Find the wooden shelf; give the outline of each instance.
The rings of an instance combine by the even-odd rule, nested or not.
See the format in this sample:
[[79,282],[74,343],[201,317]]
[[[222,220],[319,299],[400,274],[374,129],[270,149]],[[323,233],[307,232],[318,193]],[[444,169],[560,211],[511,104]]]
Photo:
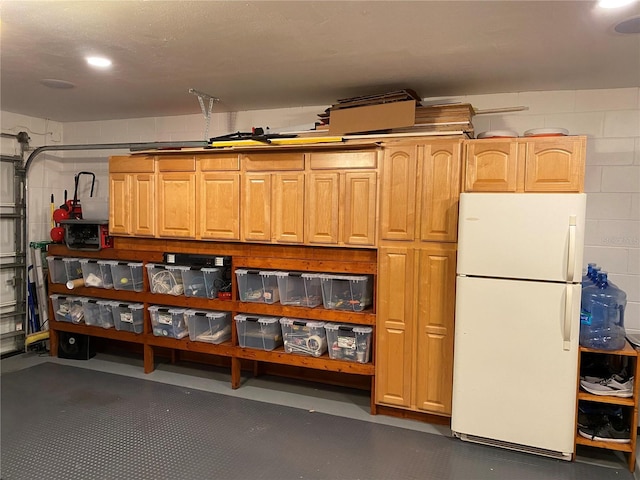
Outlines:
[[[259,362],[338,373],[371,377],[372,391],[375,368],[373,363],[364,364],[330,359],[327,354],[318,358],[287,353],[281,348],[271,351],[243,348],[236,344],[235,323],[232,318],[232,340],[220,344],[192,341],[188,336],[182,339],[154,336],[152,332],[148,307],[154,305],[229,312],[232,317],[237,313],[296,318],[361,325],[376,326],[376,316],[372,307],[362,312],[323,309],[322,305],[314,308],[283,305],[242,302],[237,300],[236,276],[232,274],[233,300],[224,300],[150,293],[146,269],[143,265],[143,292],[87,287],[67,289],[65,284],[49,284],[49,293],[144,304],[144,333],[137,334],[81,324],[51,321],[51,355],[57,354],[57,330],[134,343],[143,345],[145,374],[155,369],[154,350],[160,348],[175,351],[192,352],[231,358],[231,384],[233,388],[240,387],[241,361],[253,361],[255,373]],[[293,271],[333,272],[377,275],[377,252],[373,249],[351,249],[203,242],[151,239],[119,238],[114,249],[107,249],[96,252],[71,251],[60,245],[52,245],[48,254],[53,256],[126,260],[148,263],[162,263],[164,252],[179,253],[196,253],[200,255],[232,255],[233,269],[238,267]],[[50,318],[54,317],[50,303]],[[372,413],[376,405],[372,400]]]
[[[628,454],[628,467],[631,472],[635,470],[636,456],[638,409],[638,401],[640,390],[640,380],[638,376],[640,372],[638,351],[625,341],[625,346],[618,350],[605,350],[595,349],[579,346],[579,352],[576,409],[576,423],[575,444],[623,452]],[[582,361],[582,357],[584,353],[613,357],[623,357],[629,359],[631,369],[630,373],[634,377],[632,397],[627,398],[602,395],[594,395],[581,390],[580,383],[580,368]],[[620,443],[591,440],[580,435],[577,426],[578,410],[580,401],[587,401],[607,405],[618,405],[626,409],[627,416],[630,433],[630,443]]]

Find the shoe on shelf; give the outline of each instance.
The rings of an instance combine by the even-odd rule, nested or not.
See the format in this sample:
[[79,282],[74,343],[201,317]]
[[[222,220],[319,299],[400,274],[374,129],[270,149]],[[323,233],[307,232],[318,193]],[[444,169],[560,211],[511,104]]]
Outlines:
[[599,425],[588,427],[579,427],[578,431],[579,435],[590,440],[615,443],[630,443],[631,434],[628,425],[625,425],[622,419],[615,417],[611,418],[607,417],[605,421]]
[[623,383],[612,377],[604,379],[591,378],[592,382],[586,379],[590,377],[586,377],[580,380],[580,386],[586,391],[592,394],[597,395],[621,397],[627,398],[633,396],[633,378],[630,379]]
[[587,428],[592,428],[606,423],[612,417],[618,419],[613,421],[622,421],[623,415],[622,406],[597,404],[589,402],[580,402],[578,409],[578,427]]

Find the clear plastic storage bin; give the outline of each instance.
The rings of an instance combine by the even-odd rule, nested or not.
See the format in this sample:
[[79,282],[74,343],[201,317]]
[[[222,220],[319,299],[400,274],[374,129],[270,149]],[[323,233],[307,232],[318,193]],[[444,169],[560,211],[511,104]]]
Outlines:
[[186,309],[182,308],[172,308],[153,305],[148,308],[150,315],[152,331],[155,336],[176,338],[180,339],[188,335],[187,324],[185,320],[185,313]]
[[57,284],[66,284],[67,280],[67,276],[64,263],[63,261],[63,257],[57,257],[49,256],[45,258],[47,258],[49,274],[51,282]]
[[184,294],[184,290],[181,270],[179,266],[148,263],[146,265],[149,283],[149,288],[151,293],[166,294],[177,296]]
[[265,303],[270,304],[277,303],[280,299],[279,294],[277,276],[275,271],[265,271],[237,269],[236,274],[240,299],[243,302]]
[[106,263],[110,265],[112,275],[113,285],[116,290],[123,290],[139,292],[143,290],[143,281],[142,262],[130,262],[108,261]]
[[236,325],[238,337],[238,341],[241,347],[260,349],[268,351],[273,350],[284,343],[283,342],[279,320],[277,317],[255,316],[251,316],[240,314],[235,316]]
[[97,304],[98,300],[84,297],[80,300],[82,305],[84,317],[84,321],[86,325],[95,326],[101,326],[100,320],[99,305]]
[[83,304],[81,300],[82,297],[72,296],[65,296],[57,294],[50,295],[54,312],[55,319],[60,322],[81,323],[84,321],[84,315]]
[[217,298],[219,289],[223,286],[222,281],[223,270],[220,268],[205,267],[201,268],[197,267],[192,267],[183,266],[177,267],[181,272],[185,297],[197,297],[213,299]]
[[118,304],[117,302],[106,300],[99,300],[97,303],[99,308],[100,326],[106,329],[114,327],[113,311],[113,306]]
[[331,359],[353,361],[361,363],[368,363],[370,356],[371,338],[373,329],[371,327],[342,324],[325,323],[325,327],[328,345],[329,356]]
[[143,304],[122,303],[114,302],[112,306],[112,314],[114,323],[116,330],[130,332],[138,334],[143,332],[144,315],[143,314]]
[[231,338],[231,316],[230,312],[226,312],[199,310],[187,310],[185,313],[185,318],[187,322],[190,340],[215,344],[219,344],[228,340]]
[[324,308],[328,309],[341,310],[361,311],[372,304],[372,277],[367,275],[353,276],[343,275],[319,274],[321,282]]
[[314,307],[322,303],[322,296],[321,283],[318,274],[295,272],[274,272],[277,278],[280,299],[280,303],[284,305],[292,305],[310,307]]
[[324,322],[287,318],[281,318],[280,321],[282,332],[285,352],[299,354],[308,355],[318,357],[327,351],[327,342]]
[[91,259],[80,259],[81,268],[85,286],[90,287],[104,288],[107,289],[113,288],[112,276],[110,267],[106,268],[102,265],[100,261]]
[[62,259],[65,267],[67,282],[70,281],[83,278],[82,267],[81,268],[80,258],[75,258],[67,257]]

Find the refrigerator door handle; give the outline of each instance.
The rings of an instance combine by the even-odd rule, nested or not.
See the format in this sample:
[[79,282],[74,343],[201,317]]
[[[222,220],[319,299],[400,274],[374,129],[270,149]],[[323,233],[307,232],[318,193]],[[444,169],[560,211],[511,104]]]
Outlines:
[[566,293],[565,298],[565,310],[563,330],[563,350],[567,351],[571,351],[571,330],[573,311],[573,285],[566,285],[565,289]]
[[576,215],[569,215],[569,243],[568,247],[567,268],[567,281],[571,282],[576,281],[574,278],[575,269],[576,253],[576,231],[577,227],[576,224],[577,222]]

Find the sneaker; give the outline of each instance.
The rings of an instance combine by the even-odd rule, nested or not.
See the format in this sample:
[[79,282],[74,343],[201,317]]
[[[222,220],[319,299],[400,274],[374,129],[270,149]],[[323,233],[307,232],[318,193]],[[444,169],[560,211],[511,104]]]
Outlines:
[[589,381],[585,378],[580,380],[580,386],[589,393],[596,395],[623,397],[627,398],[633,396],[633,378],[624,383],[620,382],[613,377],[605,379],[590,379],[596,381]]
[[620,421],[623,417],[623,412],[622,407],[613,405],[605,405],[588,402],[580,402],[578,409],[578,420],[577,418],[578,427],[583,428],[592,428],[604,424],[612,417],[617,417]]
[[608,418],[605,422],[597,426],[589,427],[580,427],[578,430],[579,435],[590,440],[614,443],[630,443],[630,433],[629,426],[624,424],[624,422],[620,419],[612,418]]

